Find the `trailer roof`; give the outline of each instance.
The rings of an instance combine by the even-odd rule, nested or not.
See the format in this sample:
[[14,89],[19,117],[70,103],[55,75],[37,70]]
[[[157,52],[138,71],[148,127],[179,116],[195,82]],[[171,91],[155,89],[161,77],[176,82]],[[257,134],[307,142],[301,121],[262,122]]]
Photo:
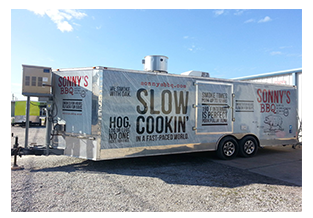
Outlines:
[[302,73],[302,68],[298,68],[294,69],[288,70],[273,72],[267,73],[255,75],[247,76],[243,77],[233,78],[235,80],[250,80],[262,78],[269,77],[274,77],[274,76],[290,74],[297,73]]
[[[178,74],[165,73],[155,72],[141,70],[125,69],[121,68],[117,68],[98,66],[94,66],[96,67],[83,67],[71,68],[53,69],[53,72],[75,71],[92,70],[108,70],[113,71],[128,72],[133,73],[150,74],[159,75],[170,76],[185,77],[203,80],[209,80],[219,82],[228,82],[232,83],[236,82],[245,83],[251,83],[251,81],[245,81],[249,79],[242,79],[245,78],[249,78],[253,79],[253,76],[229,79],[225,78],[207,77],[194,76]],[[281,71],[272,73],[262,74],[265,77],[270,75],[273,76],[281,74],[288,74],[296,72],[302,72],[302,68],[291,70],[285,71]],[[294,87],[291,85],[279,84],[275,84],[275,85],[280,86],[287,86]],[[269,85],[268,83],[260,82],[254,82],[252,83],[260,84],[264,84]]]

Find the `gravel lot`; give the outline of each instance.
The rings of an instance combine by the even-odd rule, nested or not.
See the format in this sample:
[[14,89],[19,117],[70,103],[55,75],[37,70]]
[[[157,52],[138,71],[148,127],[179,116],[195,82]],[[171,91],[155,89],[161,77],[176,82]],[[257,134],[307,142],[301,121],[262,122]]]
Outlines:
[[[215,152],[203,152],[201,153],[186,154],[104,161],[96,162],[63,156],[24,156],[18,159],[18,165],[23,165],[25,169],[11,172],[11,211],[121,211],[208,211],[302,211],[302,187],[289,183],[216,162]],[[29,143],[34,142],[44,144],[45,128],[30,128],[29,137]],[[10,131],[19,136],[19,144],[23,146],[23,137],[25,129],[20,127],[12,127]],[[13,156],[10,161],[13,163]]]

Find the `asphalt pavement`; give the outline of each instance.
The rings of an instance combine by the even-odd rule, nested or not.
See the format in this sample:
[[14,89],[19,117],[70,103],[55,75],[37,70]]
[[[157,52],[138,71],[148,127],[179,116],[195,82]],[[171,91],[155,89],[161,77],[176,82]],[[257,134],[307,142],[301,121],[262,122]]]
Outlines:
[[283,146],[267,147],[258,150],[258,154],[251,158],[236,158],[232,160],[227,161],[215,159],[213,160],[214,162],[226,165],[233,167],[262,175],[294,184],[298,186],[302,186],[302,147],[293,149],[291,145]]

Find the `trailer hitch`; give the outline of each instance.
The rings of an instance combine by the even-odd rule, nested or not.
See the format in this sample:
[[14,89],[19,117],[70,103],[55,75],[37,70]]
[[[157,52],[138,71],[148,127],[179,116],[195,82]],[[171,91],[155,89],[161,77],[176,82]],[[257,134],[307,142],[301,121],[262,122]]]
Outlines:
[[40,146],[25,148],[21,147],[13,148],[11,150],[11,156],[15,155],[17,156],[18,154],[21,158],[22,155],[33,155],[37,156],[46,155],[46,156],[51,155],[63,155],[64,153],[64,149],[54,148],[50,148],[47,150],[46,146],[40,145]]
[[38,156],[43,155],[63,155],[64,153],[64,149],[56,148],[47,148],[47,147],[43,145],[38,145],[38,146],[23,148],[25,147],[18,146],[18,136],[13,136],[13,132],[11,137],[15,137],[15,143],[11,149],[11,156],[14,156],[14,160],[13,165],[11,169],[14,170],[24,169],[23,168],[23,167],[17,165],[17,156],[22,157],[22,155],[34,155]]

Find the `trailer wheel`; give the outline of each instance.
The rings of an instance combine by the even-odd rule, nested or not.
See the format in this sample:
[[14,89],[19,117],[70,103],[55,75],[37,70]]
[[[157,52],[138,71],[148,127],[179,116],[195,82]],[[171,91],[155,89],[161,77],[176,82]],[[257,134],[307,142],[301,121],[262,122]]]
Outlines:
[[232,137],[226,136],[228,137],[223,138],[219,143],[217,151],[217,156],[222,159],[227,160],[232,159],[236,157],[238,153],[238,149],[239,147],[236,139]]
[[251,136],[247,136],[245,137],[239,141],[239,155],[243,157],[250,157],[255,156],[258,150],[258,142],[255,137]]

